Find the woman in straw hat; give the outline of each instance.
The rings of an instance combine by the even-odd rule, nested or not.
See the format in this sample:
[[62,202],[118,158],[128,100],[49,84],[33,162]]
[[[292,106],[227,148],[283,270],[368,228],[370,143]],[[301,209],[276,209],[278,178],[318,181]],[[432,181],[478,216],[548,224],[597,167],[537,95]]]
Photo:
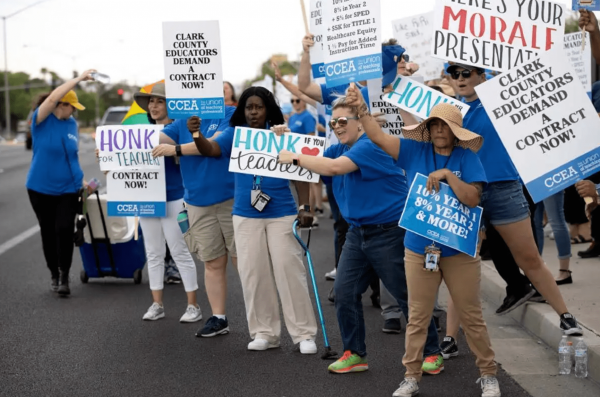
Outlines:
[[[486,325],[483,319],[479,291],[481,274],[479,257],[474,258],[445,246],[437,246],[430,240],[407,230],[405,241],[405,256],[406,276],[409,294],[409,320],[406,333],[406,351],[402,362],[407,368],[404,380],[393,395],[403,397],[416,395],[419,391],[418,384],[422,376],[421,365],[427,327],[431,318],[437,292],[442,279],[447,285],[457,310],[470,347],[477,357],[476,363],[480,370],[483,397],[501,396],[496,374],[497,369]],[[348,93],[349,103],[358,108],[360,120],[371,140],[396,160],[396,164],[407,172],[409,186],[418,172],[429,176],[425,188],[430,191],[439,191],[439,182],[443,180],[447,182],[461,203],[469,207],[477,207],[486,179],[485,173],[476,153],[484,142],[481,136],[462,128],[462,115],[457,108],[449,104],[439,104],[433,108],[429,117],[418,125],[403,129],[404,140],[385,134],[370,114],[359,91],[351,87]],[[423,271],[426,258],[435,258],[435,271]]]

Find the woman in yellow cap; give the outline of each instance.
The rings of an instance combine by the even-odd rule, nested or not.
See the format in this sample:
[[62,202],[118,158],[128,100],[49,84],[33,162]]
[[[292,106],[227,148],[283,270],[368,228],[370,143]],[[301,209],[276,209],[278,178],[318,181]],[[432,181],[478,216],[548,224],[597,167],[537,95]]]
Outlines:
[[78,77],[64,83],[48,94],[44,94],[39,97],[32,119],[33,157],[26,184],[30,200],[40,226],[45,259],[51,272],[52,290],[64,296],[70,294],[68,280],[74,246],[73,242],[74,224],[78,201],[78,193],[81,188],[87,185],[83,178],[83,172],[78,160],[78,124],[72,116],[75,110],[84,110],[85,108],[79,101],[74,89],[79,82],[93,79],[89,76],[95,70],[88,70]]

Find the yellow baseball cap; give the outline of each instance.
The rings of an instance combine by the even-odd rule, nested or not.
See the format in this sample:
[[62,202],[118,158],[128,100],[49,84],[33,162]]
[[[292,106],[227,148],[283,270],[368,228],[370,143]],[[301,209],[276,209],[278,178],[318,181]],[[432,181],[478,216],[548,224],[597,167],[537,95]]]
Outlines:
[[79,103],[77,95],[74,90],[70,90],[60,101],[61,102],[65,102],[70,104],[75,108],[79,110],[85,110],[85,107],[81,104]]

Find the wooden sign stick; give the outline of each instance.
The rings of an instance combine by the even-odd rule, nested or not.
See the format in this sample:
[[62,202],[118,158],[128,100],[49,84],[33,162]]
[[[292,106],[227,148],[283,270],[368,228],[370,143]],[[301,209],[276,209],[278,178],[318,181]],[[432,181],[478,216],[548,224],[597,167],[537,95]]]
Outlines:
[[137,242],[138,238],[138,233],[139,221],[139,217],[137,216],[135,216],[135,223],[134,238]]
[[306,34],[308,34],[310,33],[308,21],[305,8],[304,0],[300,0],[301,7],[303,16],[303,18],[305,29]]

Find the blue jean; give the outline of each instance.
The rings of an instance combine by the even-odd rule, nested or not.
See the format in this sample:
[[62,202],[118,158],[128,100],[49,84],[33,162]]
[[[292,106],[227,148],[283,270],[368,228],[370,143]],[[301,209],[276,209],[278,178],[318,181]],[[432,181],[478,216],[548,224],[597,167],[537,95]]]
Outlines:
[[543,214],[545,210],[554,235],[558,251],[558,259],[567,259],[571,257],[571,245],[569,229],[565,219],[564,210],[564,191],[561,191],[543,200],[543,203],[538,203],[535,214],[536,237],[540,254],[542,254],[544,245],[543,220]]
[[[338,321],[344,347],[344,351],[349,350],[361,356],[366,356],[365,329],[362,301],[362,295],[367,289],[374,274],[377,274],[390,293],[400,304],[401,311],[408,316],[408,307],[407,302],[408,296],[404,263],[404,241],[405,231],[397,226],[397,222],[387,224],[353,227],[348,231],[340,259],[339,266],[334,286],[336,295],[335,304]],[[428,331],[424,355],[428,356],[440,353],[438,335],[435,324],[432,318]]]
[[499,226],[519,222],[529,217],[529,205],[523,191],[523,187],[519,181],[502,181],[498,182],[490,183],[484,189],[481,200],[481,205],[483,208],[483,221],[486,228],[490,226]]

